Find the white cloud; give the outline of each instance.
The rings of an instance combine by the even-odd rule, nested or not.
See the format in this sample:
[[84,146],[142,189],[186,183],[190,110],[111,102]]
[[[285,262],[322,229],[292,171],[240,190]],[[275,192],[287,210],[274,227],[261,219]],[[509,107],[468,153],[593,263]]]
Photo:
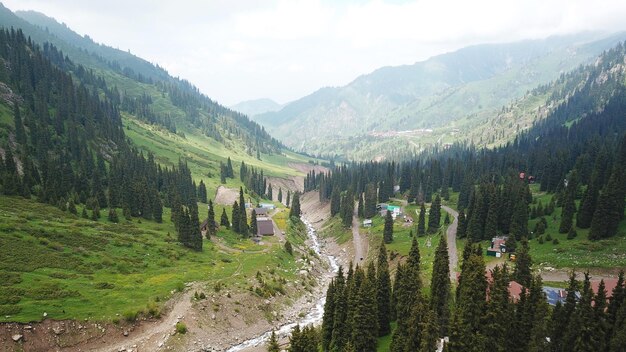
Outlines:
[[13,10],[32,9],[48,14],[82,34],[89,34],[94,40],[132,52],[164,67],[173,74],[188,79],[210,96],[228,105],[245,99],[269,97],[282,102],[298,98],[324,86],[345,84],[359,75],[387,65],[410,64],[436,54],[483,42],[502,42],[589,30],[626,30],[626,0],[587,1],[583,0],[479,0],[469,1],[447,0],[388,1],[278,0],[263,2],[252,0],[220,0],[154,1],[150,0],[97,2],[73,0],[4,0],[5,5]]

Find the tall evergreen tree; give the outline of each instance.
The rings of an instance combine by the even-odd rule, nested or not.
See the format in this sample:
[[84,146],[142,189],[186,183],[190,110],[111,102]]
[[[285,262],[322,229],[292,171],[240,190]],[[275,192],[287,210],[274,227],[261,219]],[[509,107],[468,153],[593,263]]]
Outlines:
[[384,241],[382,241],[379,251],[377,263],[377,274],[376,291],[378,320],[378,336],[385,336],[391,332],[390,320],[391,318],[391,283],[389,271],[389,267],[387,257],[387,252]]
[[257,235],[258,231],[257,218],[256,210],[254,208],[252,211],[250,222],[250,232],[252,236]]
[[446,236],[442,235],[436,250],[433,264],[433,268],[430,289],[431,287],[430,308],[433,311],[439,327],[441,336],[445,336],[447,332],[447,328],[450,314],[449,309],[451,290],[448,249]]
[[561,220],[559,228],[559,233],[567,233],[573,225],[574,214],[576,211],[575,199],[577,191],[578,183],[577,175],[576,170],[574,170],[568,180],[567,186],[565,190],[565,195],[563,208],[561,216]]
[[376,282],[372,280],[369,274],[359,286],[356,294],[354,303],[355,307],[355,311],[352,322],[352,333],[351,342],[355,350],[366,352],[374,352],[377,350],[378,330],[378,319],[376,299]]
[[299,219],[301,215],[300,200],[300,196],[299,192],[294,192],[291,209],[290,210],[290,215],[289,213],[290,218],[294,218],[294,217]]
[[[209,238],[216,235],[217,225],[216,227],[215,216],[215,212],[214,208],[213,203],[210,199],[208,205],[207,230],[207,238]],[[223,215],[227,215],[224,212]]]
[[223,226],[227,228],[230,228],[230,222],[226,213],[226,209],[224,207],[221,215],[220,222],[220,226]]
[[391,243],[393,240],[393,222],[394,224],[393,218],[390,211],[388,209],[386,214],[384,226],[383,237],[385,243]]
[[274,330],[272,330],[272,332],[270,336],[270,338],[267,345],[267,352],[280,352],[280,347],[278,343],[277,335],[276,335]]
[[520,242],[521,246],[516,250],[515,267],[513,274],[513,279],[522,285],[529,288],[532,280],[532,274],[531,270],[532,264],[532,260],[529,252],[530,252],[528,240],[524,237]]
[[440,225],[441,211],[441,199],[439,195],[437,195],[431,205],[429,215],[428,226],[428,230],[430,233],[434,233],[438,231]]
[[466,217],[463,209],[460,209],[458,214],[457,235],[458,238],[465,238],[466,236],[466,232],[467,226]]
[[236,200],[233,204],[231,217],[232,221],[232,228],[236,233],[240,233],[240,209],[239,204]]
[[207,192],[206,187],[202,179],[200,182],[198,186],[197,194],[198,200],[199,201],[203,203],[207,203]]
[[424,235],[426,231],[425,222],[425,215],[426,211],[424,203],[422,203],[421,206],[418,218],[417,233],[418,236],[422,236]]

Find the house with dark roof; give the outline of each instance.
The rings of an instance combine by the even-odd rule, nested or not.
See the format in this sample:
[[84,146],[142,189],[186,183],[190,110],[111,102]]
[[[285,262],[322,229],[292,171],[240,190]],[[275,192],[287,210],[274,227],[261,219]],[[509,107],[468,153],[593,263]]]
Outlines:
[[507,237],[505,236],[498,236],[500,237],[495,237],[492,239],[490,248],[487,249],[487,256],[493,256],[498,258],[502,257],[503,254],[506,253],[506,245]]
[[274,226],[273,222],[271,218],[263,217],[257,217],[257,235],[262,236],[269,236],[274,235]]
[[268,213],[268,209],[266,208],[262,208],[263,207],[259,208],[254,208],[254,210],[256,214],[257,217],[267,217]]

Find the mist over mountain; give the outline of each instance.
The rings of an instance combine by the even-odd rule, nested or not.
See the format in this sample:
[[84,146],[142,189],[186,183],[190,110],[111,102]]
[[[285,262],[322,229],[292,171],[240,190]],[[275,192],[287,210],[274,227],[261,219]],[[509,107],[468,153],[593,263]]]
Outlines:
[[267,127],[272,134],[296,149],[314,153],[326,153],[335,148],[337,153],[343,153],[342,145],[348,138],[389,131],[394,132],[419,129],[430,129],[445,126],[453,126],[466,117],[484,118],[541,84],[545,84],[580,65],[594,60],[600,53],[626,38],[626,34],[581,33],[577,35],[561,36],[538,40],[528,40],[514,43],[478,45],[441,55],[410,65],[381,68],[371,73],[359,77],[346,86],[322,88],[312,94],[287,104],[279,111],[256,115],[255,120]]
[[249,100],[241,102],[229,107],[232,109],[254,118],[254,116],[268,112],[272,112],[280,110],[284,106],[276,102],[271,99],[267,98],[261,98],[259,99]]

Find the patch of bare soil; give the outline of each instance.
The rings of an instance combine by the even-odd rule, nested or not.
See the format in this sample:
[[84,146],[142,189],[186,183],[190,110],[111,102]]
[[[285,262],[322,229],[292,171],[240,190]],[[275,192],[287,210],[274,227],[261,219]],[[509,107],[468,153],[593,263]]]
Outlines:
[[220,185],[217,190],[215,198],[213,203],[224,205],[232,205],[235,201],[239,199],[239,191],[237,190],[228,188]]
[[283,202],[286,202],[287,190],[291,191],[292,195],[296,191],[302,192],[304,188],[303,178],[299,176],[289,178],[267,177],[267,182],[272,185],[273,195],[273,201],[278,201],[278,192],[281,187],[283,194]]
[[329,170],[328,168],[320,165],[315,165],[307,163],[289,163],[288,166],[298,171],[306,174],[313,170],[317,173],[328,172]]
[[[581,270],[566,268],[561,268],[557,269],[549,267],[540,267],[538,270],[542,277],[543,281],[550,281],[557,282],[568,281],[571,274],[573,270],[575,271],[577,280],[583,280],[584,278],[585,271]],[[609,268],[605,269],[595,268],[588,270],[592,280],[597,280],[613,278],[617,278],[619,274],[620,268]]]
[[306,218],[316,230],[319,230],[328,219],[330,216],[330,202],[320,203],[319,200],[319,191],[311,191],[301,195],[300,200],[302,216]]

